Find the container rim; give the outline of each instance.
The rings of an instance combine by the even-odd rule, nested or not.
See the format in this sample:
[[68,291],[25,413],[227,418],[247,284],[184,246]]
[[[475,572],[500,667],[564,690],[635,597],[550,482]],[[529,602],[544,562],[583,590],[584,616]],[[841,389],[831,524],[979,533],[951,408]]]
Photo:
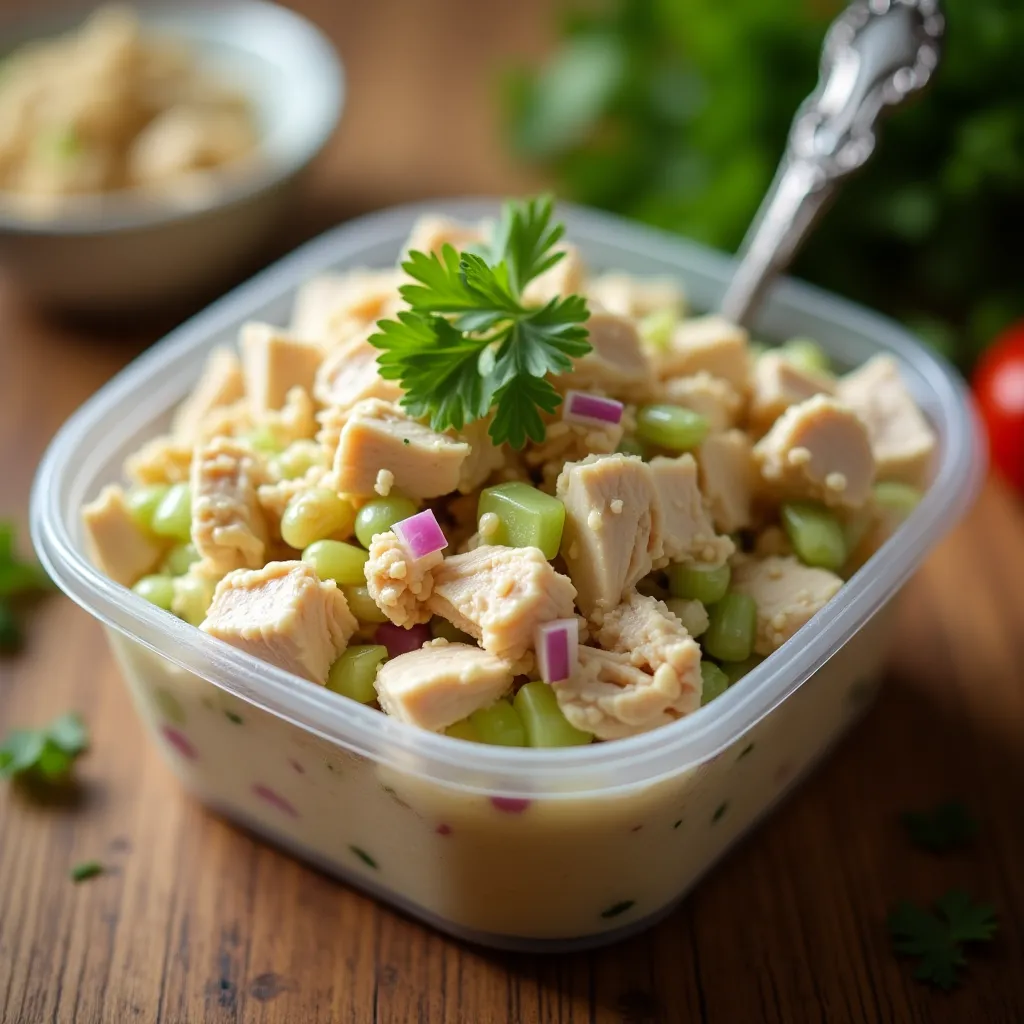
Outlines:
[[[181,667],[299,727],[375,761],[466,790],[528,797],[539,792],[566,796],[622,789],[649,783],[707,761],[747,732],[835,654],[917,568],[925,554],[967,509],[979,489],[985,464],[977,423],[964,386],[951,367],[890,320],[812,286],[789,279],[779,282],[768,304],[873,339],[912,367],[932,391],[933,411],[943,442],[931,487],[900,530],[845,584],[841,594],[790,640],[708,707],[653,731],[611,743],[561,750],[536,750],[475,745],[408,726],[215,640],[154,606],[98,572],[78,547],[70,528],[102,457],[93,450],[97,439],[115,434],[123,443],[145,426],[170,392],[180,399],[194,374],[194,356],[214,334],[240,324],[259,303],[290,294],[297,285],[386,237],[403,236],[417,216],[429,212],[468,220],[494,213],[498,198],[413,202],[361,217],[312,240],[182,324],[103,386],[68,419],[47,448],[33,485],[30,514],[33,541],[43,565],[63,591],[98,619]],[[724,290],[734,259],[690,241],[609,214],[559,203],[570,239],[575,232],[666,263],[699,262]],[[145,393],[146,403],[131,400]],[[108,426],[117,409],[116,427]]]
[[[259,48],[252,43],[275,44],[280,66],[296,82],[315,83],[316,89],[306,89],[307,102],[302,118],[275,117],[259,140],[256,157],[239,168],[226,167],[212,202],[182,203],[169,199],[147,198],[141,190],[126,189],[111,193],[70,196],[55,216],[37,217],[23,213],[0,189],[0,233],[42,236],[91,236],[116,234],[202,218],[214,212],[240,205],[300,172],[320,153],[338,124],[347,97],[344,69],[337,52],[319,28],[299,13],[269,0],[225,0],[214,7],[206,0],[140,0],[134,5],[143,25],[203,43],[228,34],[232,21],[248,20],[252,28],[258,30],[249,47],[237,46],[237,51],[259,56]],[[3,24],[5,35],[33,39],[82,23],[83,11],[64,6],[41,18],[16,19]]]

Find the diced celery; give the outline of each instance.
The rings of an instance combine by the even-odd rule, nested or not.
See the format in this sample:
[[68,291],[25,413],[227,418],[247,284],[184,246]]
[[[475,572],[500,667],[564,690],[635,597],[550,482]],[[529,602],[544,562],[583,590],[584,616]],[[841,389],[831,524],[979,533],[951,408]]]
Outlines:
[[361,507],[356,515],[355,532],[358,542],[368,549],[375,535],[388,532],[394,524],[416,514],[420,509],[411,499],[398,495],[371,500]]
[[788,361],[798,368],[807,372],[819,375],[827,375],[831,373],[831,368],[829,358],[822,348],[814,341],[808,338],[800,337],[793,337],[780,346],[779,353]]
[[370,595],[368,589],[365,585],[349,585],[341,587],[350,610],[359,622],[366,623],[381,623],[387,621],[387,617],[379,608]]
[[910,515],[921,499],[922,495],[919,489],[903,483],[892,481],[884,481],[874,485],[874,499],[876,504],[886,512],[895,514],[901,521]]
[[780,516],[783,526],[796,554],[806,565],[824,568],[837,573],[846,562],[848,551],[843,529],[836,516],[823,506],[812,502],[791,502],[780,506]]
[[153,520],[156,511],[169,489],[168,485],[162,484],[142,485],[130,488],[126,493],[125,500],[132,518],[139,527],[147,532],[152,532]]
[[466,718],[454,723],[444,731],[447,736],[471,742],[483,742],[476,727],[472,722],[470,718]]
[[379,667],[387,658],[387,648],[381,645],[354,645],[348,647],[330,667],[326,688],[363,704],[373,703],[377,697],[374,684]]
[[170,576],[155,574],[141,577],[131,589],[137,594],[156,606],[165,610],[170,610],[174,592],[173,581]]
[[742,593],[729,592],[711,608],[709,614],[709,626],[702,638],[702,645],[706,653],[719,661],[732,662],[744,661],[751,655],[756,632],[756,604],[750,596]]
[[668,307],[654,310],[642,318],[638,324],[638,329],[643,340],[656,349],[666,349],[670,342],[673,330],[678,322],[678,317],[675,309]]
[[474,712],[469,718],[470,723],[476,728],[481,742],[493,745],[514,746],[526,746],[526,735],[523,723],[518,713],[508,700],[502,699],[491,706]]
[[246,435],[245,439],[254,450],[268,456],[277,455],[282,451],[282,444],[272,428],[266,424],[260,424],[255,427]]
[[524,684],[515,696],[513,704],[524,726],[527,747],[563,747],[589,744],[594,736],[572,726],[567,720],[558,705],[554,691],[548,684],[538,681]]
[[158,536],[170,538],[187,543],[191,538],[191,492],[188,483],[178,483],[169,487],[153,513],[151,529]]
[[653,404],[641,407],[638,411],[636,433],[640,440],[674,451],[688,451],[695,448],[702,442],[710,426],[703,416],[687,408],[666,404]]
[[172,576],[180,576],[186,573],[191,565],[199,560],[200,556],[194,545],[190,543],[185,543],[174,546],[167,554],[161,566],[161,571]]
[[174,597],[171,610],[186,622],[198,627],[205,619],[213,597],[215,585],[212,581],[190,575],[174,578]]
[[705,705],[725,692],[729,685],[729,679],[725,672],[717,665],[705,659],[701,661],[700,668],[702,679],[702,687],[701,706]]
[[706,606],[713,605],[727,593],[732,571],[727,563],[713,569],[687,563],[675,563],[669,565],[667,569],[670,593],[674,597],[698,600]]
[[319,540],[308,546],[302,553],[302,560],[311,566],[322,581],[332,579],[340,586],[365,584],[364,566],[368,558],[368,554],[366,550],[345,542],[330,540]]
[[565,518],[565,508],[559,500],[525,483],[513,481],[484,489],[480,494],[477,513],[478,519],[488,512],[498,517],[498,528],[486,538],[491,543],[516,547],[538,547],[547,559],[553,559],[558,554]]
[[281,479],[297,479],[304,476],[313,466],[326,466],[326,450],[313,440],[303,439],[294,442],[269,461],[270,465]]

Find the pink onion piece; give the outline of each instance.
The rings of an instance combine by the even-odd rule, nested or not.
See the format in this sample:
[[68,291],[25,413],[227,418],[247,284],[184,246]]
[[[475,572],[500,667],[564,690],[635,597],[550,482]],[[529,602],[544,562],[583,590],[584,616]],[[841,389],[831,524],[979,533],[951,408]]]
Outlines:
[[387,647],[389,659],[417,650],[425,643],[433,639],[428,624],[417,624],[407,629],[388,622],[381,624],[374,633],[374,643]]
[[623,403],[613,399],[570,389],[566,394],[563,404],[562,417],[564,421],[603,425],[608,424],[616,425],[621,422],[624,408]]
[[448,542],[432,510],[428,509],[393,524],[392,529],[415,560],[446,548]]
[[578,663],[579,629],[578,619],[567,618],[546,622],[537,627],[535,638],[535,649],[538,667],[542,679],[548,683],[558,682],[570,678],[575,671]]

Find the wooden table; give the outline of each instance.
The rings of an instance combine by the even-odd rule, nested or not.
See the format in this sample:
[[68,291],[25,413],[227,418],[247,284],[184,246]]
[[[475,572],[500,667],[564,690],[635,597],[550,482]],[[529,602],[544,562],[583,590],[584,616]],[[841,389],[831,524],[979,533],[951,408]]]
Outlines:
[[[806,785],[706,879],[681,908],[647,935],[606,951],[552,959],[498,955],[451,942],[237,832],[185,797],[138,725],[96,622],[64,598],[49,599],[32,618],[27,653],[0,664],[0,725],[38,724],[71,707],[85,712],[94,748],[81,763],[84,799],[74,807],[41,807],[0,786],[0,1023],[44,1022],[435,1022],[683,1022],[934,1022],[998,1024],[1024,1020],[1024,676],[1024,515],[1007,493],[991,483],[967,521],[934,553],[907,592],[889,681],[874,711]],[[311,185],[301,231],[382,202],[445,192],[513,191],[528,184],[503,158],[485,89],[498,55],[543,47],[542,2],[490,5],[467,1],[343,4],[307,1],[305,6],[337,40],[348,61],[352,100],[346,122]],[[30,480],[47,440],[70,411],[152,337],[149,327],[115,341],[45,322],[0,283],[0,513],[24,522]],[[935,994],[912,980],[909,964],[894,960],[883,925],[888,906],[901,897],[928,902],[955,884],[996,905],[1001,923],[998,942],[972,962],[965,986],[951,995]],[[981,821],[981,838],[969,852],[938,859],[910,849],[898,821],[901,810],[928,807],[948,797],[963,798]],[[67,878],[71,865],[93,857],[110,866],[107,875],[76,887]]]

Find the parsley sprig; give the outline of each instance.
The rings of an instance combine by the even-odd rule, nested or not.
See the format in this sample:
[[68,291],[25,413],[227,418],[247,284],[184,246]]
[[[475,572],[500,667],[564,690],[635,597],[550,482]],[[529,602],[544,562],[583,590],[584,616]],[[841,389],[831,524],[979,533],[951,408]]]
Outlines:
[[563,259],[564,252],[556,248],[564,233],[564,226],[553,222],[550,198],[505,203],[492,243],[481,252],[459,252],[446,243],[439,254],[413,251],[401,266],[413,281],[399,290],[410,308],[397,313],[397,319],[380,321],[369,343],[382,350],[377,362],[382,378],[399,381],[405,391],[401,404],[414,417],[428,419],[433,430],[458,429],[495,411],[488,430],[495,445],[507,442],[520,449],[528,439],[541,442],[546,434],[541,413],[553,413],[562,400],[547,375],[568,372],[573,360],[591,351],[583,324],[589,315],[583,296],[558,297],[539,307],[524,302],[525,286]]
[[52,784],[59,784],[68,781],[75,759],[88,748],[88,734],[80,718],[76,714],[70,713],[59,717],[41,729],[21,729],[10,732],[0,745],[0,778],[15,778]]
[[997,919],[993,908],[987,904],[976,904],[963,890],[951,889],[934,904],[934,913],[906,901],[897,904],[888,917],[887,924],[896,953],[919,958],[914,974],[917,979],[945,990],[953,988],[960,980],[959,971],[967,965],[963,949],[966,944],[990,941],[997,930]]

